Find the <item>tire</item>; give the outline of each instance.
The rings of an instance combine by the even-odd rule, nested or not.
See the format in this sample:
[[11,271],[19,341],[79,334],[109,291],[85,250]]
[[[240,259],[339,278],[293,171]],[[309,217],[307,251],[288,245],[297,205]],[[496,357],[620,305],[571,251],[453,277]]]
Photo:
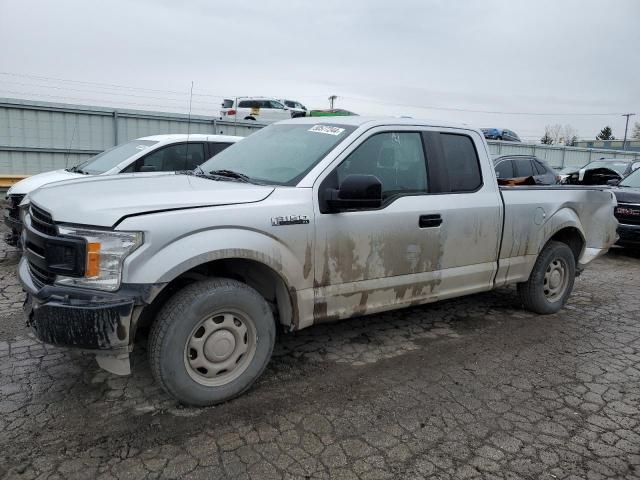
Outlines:
[[249,120],[256,121],[256,119],[255,118],[251,116],[248,116],[243,119],[245,120]]
[[183,404],[198,406],[209,406],[229,400],[245,392],[263,372],[270,359],[275,341],[276,325],[269,305],[257,291],[243,283],[231,279],[215,278],[190,284],[172,296],[163,307],[152,327],[149,338],[149,361],[154,378],[167,392]]
[[558,312],[565,304],[572,291],[576,274],[576,261],[572,251],[565,243],[550,241],[543,249],[537,259],[528,281],[517,285],[517,289],[521,300],[526,309],[539,314],[552,314]]

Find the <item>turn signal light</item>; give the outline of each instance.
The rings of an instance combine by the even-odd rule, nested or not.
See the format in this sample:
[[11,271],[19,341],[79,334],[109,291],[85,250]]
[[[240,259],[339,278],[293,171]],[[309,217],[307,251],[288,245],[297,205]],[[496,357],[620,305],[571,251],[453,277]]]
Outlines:
[[85,277],[97,277],[100,273],[100,256],[101,244],[98,242],[87,242],[87,253],[86,260]]

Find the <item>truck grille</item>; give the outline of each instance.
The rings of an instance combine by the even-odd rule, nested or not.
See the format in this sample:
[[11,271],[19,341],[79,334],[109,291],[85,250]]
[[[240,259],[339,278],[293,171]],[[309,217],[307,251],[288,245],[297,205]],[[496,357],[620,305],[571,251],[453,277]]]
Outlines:
[[636,204],[631,204],[619,203],[617,207],[615,207],[614,214],[618,221],[622,224],[640,225],[640,205]]
[[33,228],[39,231],[44,234],[53,236],[57,235],[57,229],[50,214],[47,212],[31,204],[30,207],[30,211],[31,221]]
[[55,279],[55,274],[53,274],[36,266],[34,263],[29,262],[28,267],[33,279],[36,284],[40,287],[44,285],[50,285],[54,283]]
[[35,284],[40,287],[54,283],[57,275],[80,277],[84,275],[86,248],[86,243],[85,239],[64,236],[60,236],[51,215],[40,207],[30,204],[29,218],[24,227],[24,254],[27,260],[30,273]]
[[20,221],[19,210],[19,206],[23,199],[24,199],[25,195],[22,194],[18,195],[9,195],[7,205],[8,216],[15,220]]

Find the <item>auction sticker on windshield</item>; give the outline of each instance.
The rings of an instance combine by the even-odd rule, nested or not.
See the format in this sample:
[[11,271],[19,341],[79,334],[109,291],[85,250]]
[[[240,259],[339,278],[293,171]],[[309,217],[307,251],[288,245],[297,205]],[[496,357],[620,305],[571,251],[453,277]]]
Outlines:
[[315,125],[307,131],[313,132],[327,134],[336,136],[341,134],[346,129],[337,127],[325,125]]

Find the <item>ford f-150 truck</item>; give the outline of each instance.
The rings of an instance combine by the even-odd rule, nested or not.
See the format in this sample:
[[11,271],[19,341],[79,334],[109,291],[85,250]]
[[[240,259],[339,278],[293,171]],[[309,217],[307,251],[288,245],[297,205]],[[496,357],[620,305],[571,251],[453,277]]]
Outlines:
[[499,187],[483,132],[466,126],[424,122],[412,119],[371,119],[355,117],[287,120],[265,128],[228,148],[190,174],[163,174],[143,179],[128,175],[84,179],[45,186],[32,194],[22,239],[25,254],[19,265],[19,278],[28,295],[24,306],[35,335],[44,342],[94,351],[100,366],[116,374],[130,373],[129,356],[143,327],[149,327],[149,360],[154,377],[172,396],[189,405],[210,405],[232,398],[247,390],[266,367],[271,355],[278,325],[296,331],[320,323],[446,299],[516,284],[523,306],[542,315],[560,311],[572,291],[575,275],[616,241],[615,196],[604,187]]

